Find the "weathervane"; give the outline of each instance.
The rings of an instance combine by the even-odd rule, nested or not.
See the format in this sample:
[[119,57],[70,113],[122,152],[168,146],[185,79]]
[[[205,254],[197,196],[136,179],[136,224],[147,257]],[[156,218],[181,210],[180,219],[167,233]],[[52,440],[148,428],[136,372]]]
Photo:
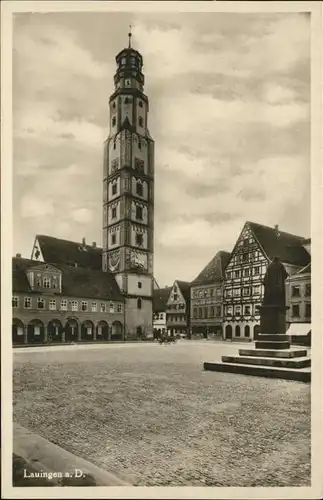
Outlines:
[[129,40],[129,48],[131,48],[131,39],[132,35],[131,31],[132,27],[133,26],[129,25],[130,30],[128,34]]

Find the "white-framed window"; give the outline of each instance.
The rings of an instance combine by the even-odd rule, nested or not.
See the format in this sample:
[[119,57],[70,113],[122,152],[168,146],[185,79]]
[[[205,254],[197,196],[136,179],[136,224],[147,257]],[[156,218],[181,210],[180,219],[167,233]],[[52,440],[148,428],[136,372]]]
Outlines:
[[227,306],[227,316],[232,316],[233,314],[233,306]]
[[78,301],[72,301],[71,303],[71,307],[72,311],[78,311]]
[[101,313],[105,313],[106,311],[106,305],[105,303],[101,303],[100,306],[100,311]]
[[52,310],[56,310],[56,299],[50,299],[49,302],[49,309]]
[[51,286],[51,281],[50,277],[46,276],[44,276],[43,279],[43,287],[46,288],[50,288]]
[[102,335],[102,326],[98,326],[97,329],[97,335],[100,336]]
[[249,305],[244,305],[244,315],[250,315],[251,313],[251,306]]
[[45,300],[42,298],[37,298],[37,308],[40,309],[44,309],[45,307]]
[[96,302],[92,302],[91,307],[92,312],[97,312],[97,304]]
[[257,285],[253,287],[253,295],[260,295],[261,293],[261,289],[260,285]]
[[250,269],[249,268],[245,268],[243,272],[244,273],[244,277],[249,277],[250,273]]
[[61,299],[60,306],[60,310],[65,311],[67,311],[67,300],[63,299],[62,301]]
[[31,309],[32,305],[32,299],[29,297],[25,297],[24,300],[24,308],[27,309]]
[[242,306],[239,305],[235,306],[235,315],[239,316],[240,314],[241,316],[241,307]]
[[254,307],[254,312],[255,310],[254,314],[256,315],[259,315],[260,313],[260,309],[261,305],[260,304],[256,304]]
[[13,296],[12,299],[12,307],[16,308],[19,307],[19,297],[15,296]]
[[242,290],[243,297],[244,296],[249,296],[251,294],[251,290],[250,287],[244,287]]
[[300,297],[301,293],[300,292],[300,286],[292,286],[292,296],[295,297]]
[[117,312],[120,313],[122,312],[122,304],[118,304],[117,307]]
[[82,301],[81,304],[81,310],[84,312],[88,311],[88,302],[86,301]]
[[109,307],[110,313],[114,313],[114,303],[112,302],[110,302]]
[[231,289],[227,289],[226,292],[226,296],[228,297],[232,297],[233,290]]
[[88,335],[92,335],[92,326],[86,326],[86,334]]
[[241,294],[241,289],[239,288],[234,288],[233,291],[233,296],[235,297],[239,297]]

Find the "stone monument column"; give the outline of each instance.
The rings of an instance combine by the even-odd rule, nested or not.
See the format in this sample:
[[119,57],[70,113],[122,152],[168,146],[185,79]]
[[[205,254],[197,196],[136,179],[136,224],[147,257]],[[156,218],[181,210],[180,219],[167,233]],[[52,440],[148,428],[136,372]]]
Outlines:
[[285,282],[288,276],[284,266],[280,261],[278,257],[274,257],[273,261],[268,266],[264,280],[264,296],[262,305],[260,308],[260,334],[286,334],[286,312],[289,307],[286,307]]

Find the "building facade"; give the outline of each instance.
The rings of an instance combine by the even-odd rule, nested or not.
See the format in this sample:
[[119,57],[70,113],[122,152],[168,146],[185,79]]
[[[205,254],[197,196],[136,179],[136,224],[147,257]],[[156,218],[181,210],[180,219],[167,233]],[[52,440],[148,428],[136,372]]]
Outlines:
[[301,237],[280,231],[277,225],[273,228],[250,222],[246,222],[234,247],[226,271],[224,285],[224,338],[228,340],[253,340],[259,332],[260,326],[260,309],[264,291],[263,282],[268,264],[277,255],[285,267],[288,274],[292,275],[310,262],[310,255],[306,247],[306,239]]
[[211,335],[222,338],[223,334],[223,285],[226,269],[230,256],[229,252],[219,251],[208,264],[191,283],[190,294],[191,320],[190,325],[190,329],[192,337],[197,336],[202,336],[206,339]]
[[171,288],[171,290],[167,301],[166,318],[167,334],[173,336],[179,335],[186,336],[190,336],[190,283],[182,281],[176,280]]
[[308,337],[311,331],[311,264],[309,264],[286,280],[286,296],[289,307],[287,314],[287,322],[289,326],[287,333],[291,336],[293,341],[303,341],[310,340]]
[[152,335],[153,299],[154,280],[153,275],[154,185],[154,143],[148,129],[148,121],[149,103],[144,91],[143,59],[139,52],[132,48],[129,37],[129,47],[121,51],[116,57],[117,69],[114,79],[115,89],[109,100],[110,110],[110,133],[104,145],[103,204],[103,248],[102,265],[105,272],[113,273],[126,300],[125,310],[126,338]]
[[154,337],[156,338],[167,333],[166,312],[167,307],[167,303],[172,287],[166,287],[164,288],[155,289],[153,295],[153,329]]
[[64,265],[53,265],[16,257],[12,261],[13,279],[12,312],[12,338],[13,344],[35,344],[53,342],[69,342],[115,340],[124,340],[124,299],[112,275],[107,278],[106,273],[83,268]]

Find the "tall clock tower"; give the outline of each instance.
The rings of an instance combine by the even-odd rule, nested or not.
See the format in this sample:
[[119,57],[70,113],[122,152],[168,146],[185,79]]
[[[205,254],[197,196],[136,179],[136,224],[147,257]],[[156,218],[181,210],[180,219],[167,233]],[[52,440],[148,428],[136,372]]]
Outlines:
[[125,338],[139,337],[143,334],[152,335],[153,255],[154,203],[154,142],[148,131],[148,119],[149,103],[144,91],[143,59],[140,53],[131,47],[131,33],[129,33],[129,46],[121,51],[116,57],[117,68],[114,77],[115,89],[109,100],[110,110],[110,133],[104,144],[103,205],[103,270],[112,272],[115,276],[119,286],[126,299],[125,314]]

